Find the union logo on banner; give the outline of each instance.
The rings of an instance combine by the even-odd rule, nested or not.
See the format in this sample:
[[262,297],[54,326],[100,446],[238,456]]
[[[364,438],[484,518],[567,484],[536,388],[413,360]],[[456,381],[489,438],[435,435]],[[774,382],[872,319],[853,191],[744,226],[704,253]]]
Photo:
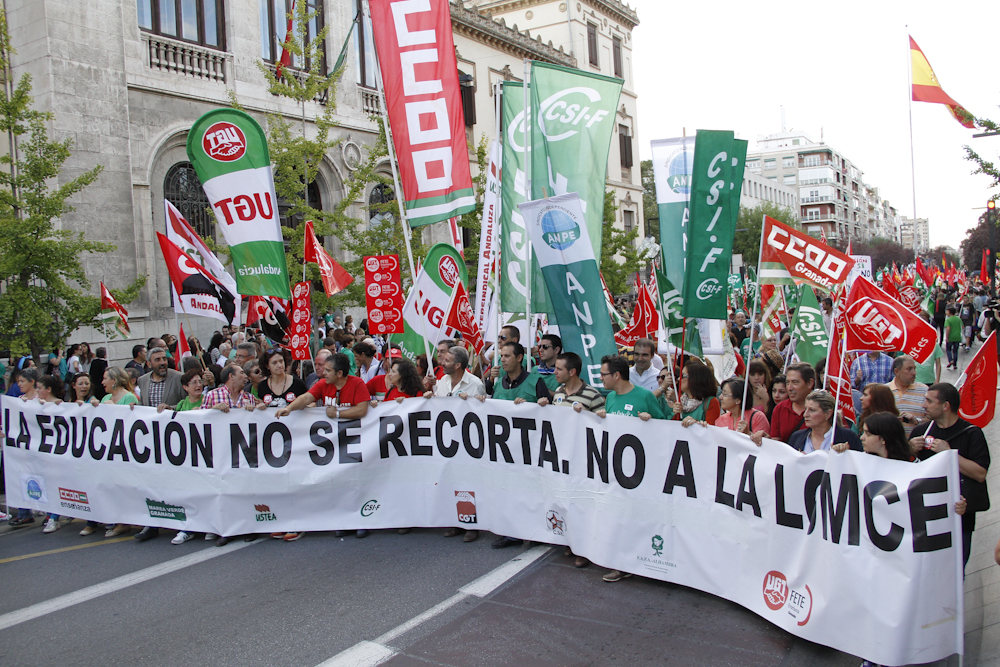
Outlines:
[[223,162],[232,162],[241,158],[245,153],[247,144],[245,135],[239,127],[232,123],[221,121],[210,126],[204,133],[202,143],[205,153],[214,159]]
[[367,256],[362,259],[365,272],[365,286],[367,313],[371,333],[380,334],[404,333],[403,314],[404,297],[402,287],[398,255],[384,255],[382,256]]

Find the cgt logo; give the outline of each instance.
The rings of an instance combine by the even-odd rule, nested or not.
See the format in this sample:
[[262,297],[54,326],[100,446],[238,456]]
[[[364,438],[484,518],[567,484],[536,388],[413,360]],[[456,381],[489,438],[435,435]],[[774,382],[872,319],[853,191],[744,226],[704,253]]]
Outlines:
[[477,517],[475,493],[468,491],[455,491],[457,514],[457,518],[460,523],[471,524],[477,523]]
[[869,297],[862,297],[848,307],[846,315],[851,326],[855,333],[862,342],[869,345],[874,349],[889,347],[902,350],[906,349],[905,320],[892,304]]
[[804,586],[804,592],[793,589],[789,586],[786,577],[780,571],[770,571],[765,575],[763,583],[763,596],[765,603],[770,610],[775,611],[785,610],[799,626],[805,626],[810,619],[813,601],[811,591],[808,585]]
[[258,522],[277,521],[277,516],[270,509],[268,505],[264,504],[255,504],[254,507],[256,511],[255,520]]
[[208,128],[203,136],[203,149],[208,156],[220,162],[232,162],[241,158],[246,152],[246,139],[242,130],[237,126],[231,123],[223,121],[213,124]]

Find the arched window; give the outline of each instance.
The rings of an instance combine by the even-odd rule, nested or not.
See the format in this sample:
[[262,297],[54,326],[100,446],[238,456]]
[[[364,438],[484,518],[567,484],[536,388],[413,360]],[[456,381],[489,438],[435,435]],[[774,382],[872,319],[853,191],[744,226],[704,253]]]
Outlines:
[[215,231],[212,217],[209,213],[211,206],[193,167],[190,162],[180,162],[169,169],[164,181],[164,197],[174,205],[202,238],[210,238],[215,239]]
[[378,184],[373,187],[369,196],[369,228],[373,227],[383,221],[387,221],[391,223],[395,221],[394,208],[385,205],[395,202],[395,195],[392,187],[384,184]]
[[[288,212],[291,207],[285,200],[278,198],[278,209],[281,226],[287,227],[292,229],[296,228],[304,219],[301,213],[289,216]],[[314,181],[309,184],[307,191],[308,201],[308,206],[317,210],[323,210],[322,202],[319,188],[316,182]]]

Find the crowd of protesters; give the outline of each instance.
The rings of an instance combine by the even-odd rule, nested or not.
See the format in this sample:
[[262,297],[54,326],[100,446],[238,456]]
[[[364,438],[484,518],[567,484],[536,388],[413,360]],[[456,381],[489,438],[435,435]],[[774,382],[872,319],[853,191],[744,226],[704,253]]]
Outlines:
[[[676,420],[684,427],[723,428],[740,433],[759,446],[765,439],[780,441],[801,452],[852,450],[915,463],[948,449],[958,450],[962,498],[955,511],[962,515],[963,555],[967,563],[977,513],[990,507],[985,480],[991,457],[982,430],[959,418],[959,391],[941,380],[940,345],[927,363],[919,364],[905,354],[858,353],[850,366],[857,421],[843,420],[833,395],[823,389],[824,361],[812,366],[798,361],[788,327],[772,338],[760,340],[761,325],[735,310],[726,323],[734,348],[745,352],[749,365],[739,358],[733,376],[719,381],[709,359],[665,353],[655,341],[643,339],[600,361],[601,390],[586,382],[582,358],[564,350],[559,335],[543,334],[530,347],[522,343],[518,326],[502,326],[496,346],[477,356],[460,340],[440,340],[430,353],[410,361],[380,336],[369,336],[364,320],[357,326],[329,313],[319,320],[310,362],[293,362],[288,351],[249,330],[227,327],[213,335],[206,350],[195,337],[187,341],[192,354],[176,364],[177,340],[170,334],[133,348],[132,359],[123,366],[108,366],[104,347],[92,352],[86,343],[52,352],[42,374],[29,359],[19,361],[8,394],[25,400],[150,406],[159,410],[273,410],[277,420],[303,408],[322,407],[329,418],[360,418],[379,402],[441,397],[504,400],[592,412],[597,416],[622,415],[645,420]],[[975,339],[989,333],[1000,314],[969,298],[959,303],[940,293],[926,319],[935,322],[948,349],[948,367],[957,367],[959,344],[968,351]],[[479,539],[479,531],[449,528],[443,534],[470,542]],[[9,520],[11,527],[34,523],[32,511],[23,509]],[[142,542],[158,536],[159,528],[141,527],[134,537]],[[491,544],[495,548],[519,545],[522,540],[502,535]],[[135,530],[131,526],[106,526],[107,538]],[[49,515],[43,532],[53,532],[63,526],[56,515]],[[287,541],[300,540],[306,533],[280,532],[270,537]],[[603,577],[611,583],[633,575],[615,569]],[[196,535],[181,529],[171,541],[180,545]],[[233,537],[208,534],[204,538],[223,546]],[[89,521],[80,534],[88,536],[102,527]],[[576,556],[575,566],[586,567],[591,561]],[[364,539],[370,531],[357,529],[353,534]],[[944,317],[939,324],[937,302]]]

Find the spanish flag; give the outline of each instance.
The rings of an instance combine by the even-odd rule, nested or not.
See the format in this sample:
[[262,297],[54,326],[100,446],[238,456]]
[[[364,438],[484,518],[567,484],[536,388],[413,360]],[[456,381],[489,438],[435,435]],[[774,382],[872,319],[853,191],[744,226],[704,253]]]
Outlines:
[[951,114],[966,128],[972,129],[976,126],[971,120],[967,120],[957,113],[958,108],[968,113],[962,106],[945,93],[925,55],[911,36],[910,39],[912,80],[912,101],[944,104],[948,107]]

